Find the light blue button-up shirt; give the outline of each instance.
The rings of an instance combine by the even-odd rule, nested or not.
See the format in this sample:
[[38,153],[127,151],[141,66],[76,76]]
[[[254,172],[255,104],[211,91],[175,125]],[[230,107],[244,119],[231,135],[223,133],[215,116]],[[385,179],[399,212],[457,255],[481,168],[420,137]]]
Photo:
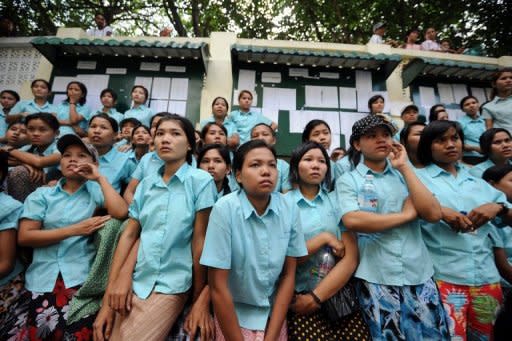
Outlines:
[[160,159],[157,153],[155,151],[149,152],[142,157],[137,166],[135,170],[131,176],[132,178],[140,181],[146,177],[150,175],[155,175],[162,165],[164,165],[164,161]]
[[307,255],[307,250],[303,234],[300,225],[298,207],[287,202],[280,193],[272,193],[269,204],[265,212],[259,216],[247,197],[245,191],[240,190],[222,197],[215,205],[210,216],[203,253],[201,259],[201,264],[214,268],[230,270],[228,280],[229,285],[239,323],[241,327],[253,330],[264,330],[271,311],[272,298],[277,288],[277,284],[284,265],[286,256],[299,257]]
[[[57,147],[57,142],[55,141],[47,147],[43,152],[39,151],[39,149],[34,146],[30,145],[23,146],[18,150],[22,151],[36,155],[43,156],[49,156],[56,153],[60,154],[60,153]],[[43,169],[45,173],[47,173],[51,170],[58,170],[60,166],[57,163],[56,165],[48,167],[46,167]]]
[[233,124],[236,130],[235,131],[239,134],[240,140],[240,145],[250,140],[250,135],[252,128],[258,124],[263,123],[268,125],[272,125],[272,121],[268,118],[259,113],[248,111],[250,112],[243,112],[236,110],[237,111],[232,111],[225,121],[229,124]]
[[132,174],[136,167],[135,162],[131,159],[127,153],[120,152],[115,148],[111,148],[111,150],[105,154],[99,157],[99,170],[101,174],[105,176],[114,189],[118,192],[120,192],[123,183],[126,184],[130,181]]
[[47,101],[41,107],[33,100],[22,100],[17,103],[11,110],[9,114],[11,115],[23,113],[27,112],[31,114],[36,113],[42,112],[51,113],[57,113],[57,107]]
[[6,133],[7,129],[6,115],[4,114],[3,110],[0,109],[0,137],[4,137]]
[[[90,236],[72,236],[52,245],[34,248],[33,260],[26,272],[26,286],[28,290],[35,292],[52,292],[59,273],[62,275],[66,288],[74,287],[83,283],[87,277],[95,254],[95,249]],[[48,230],[61,228],[78,223],[93,216],[94,211],[99,207],[104,207],[104,198],[100,187],[96,182],[86,181],[73,195],[63,190],[64,178],[62,178],[55,187],[41,187],[29,195],[25,201],[22,218],[39,221],[42,223],[41,229]]]
[[[489,168],[490,168],[496,165],[495,164],[492,160],[488,159],[487,160],[480,163],[469,169],[469,173],[475,177],[480,178],[482,178],[483,173]],[[508,163],[512,165],[512,161],[509,160]]]
[[[463,115],[458,121],[461,125],[464,135],[464,143],[470,146],[476,147],[480,147],[479,140],[480,136],[486,131],[485,122],[483,118],[479,116],[475,119],[473,119],[468,115]],[[464,156],[483,156],[480,153],[473,151],[469,152],[464,152]]]
[[[495,233],[492,234],[494,244],[492,245],[496,248],[503,248],[507,257],[508,264],[512,264],[512,228],[506,225],[495,229]],[[512,285],[508,281],[501,277],[501,286],[510,288]]]
[[[3,192],[0,192],[0,232],[11,229],[18,230],[18,220],[22,213],[23,209],[23,204]],[[6,284],[23,271],[24,267],[18,259],[16,259],[14,267],[11,272],[2,278],[0,278],[0,287]]]
[[144,178],[138,186],[129,210],[129,216],[139,222],[141,226],[140,244],[137,261],[133,277],[133,291],[142,299],[146,299],[153,291],[166,294],[174,294],[186,292],[192,286],[192,267],[193,263],[191,245],[196,213],[201,210],[212,207],[216,200],[217,192],[213,179],[207,172],[192,167],[185,162],[167,184],[162,179],[163,166],[158,173]]
[[[473,233],[457,233],[447,224],[443,221],[436,223],[430,223],[421,220],[423,238],[430,252],[434,265],[435,273],[434,278],[455,284],[464,285],[481,285],[499,282],[500,277],[494,262],[491,237],[494,225],[488,223],[480,227]],[[457,177],[433,164],[417,170],[418,177],[436,197],[442,206],[452,209],[458,212],[468,212],[481,205],[494,202],[506,202],[505,195],[492,187],[483,180],[472,176],[462,164],[457,166],[458,173]]]
[[[297,205],[299,209],[300,221],[306,242],[322,232],[328,232],[341,239],[341,232],[339,225],[341,217],[338,208],[337,196],[334,192],[328,193],[322,188],[315,198],[310,201],[303,196],[299,189],[295,189],[285,194],[285,198],[292,205]],[[297,265],[295,290],[298,292],[314,290],[311,279],[317,276],[311,272],[315,266],[317,254],[309,255],[307,262]]]
[[128,110],[124,113],[124,119],[130,118],[134,118],[138,120],[144,125],[148,127],[150,127],[150,123],[152,116],[153,118],[154,113],[150,108],[144,105],[140,105],[137,107],[135,107]]
[[[236,132],[236,127],[233,122],[228,121],[227,118],[226,118],[222,124],[226,129],[228,134],[227,138],[228,137],[232,136]],[[217,121],[215,119],[212,115],[210,118],[203,120],[200,123],[200,127],[202,131],[203,127],[209,123],[213,123]]]
[[512,133],[512,115],[510,114],[512,111],[512,95],[505,98],[496,97],[491,101],[483,105],[482,110],[482,117],[485,119],[493,119],[493,128],[503,128]]
[[[84,118],[78,124],[82,130],[87,131],[88,129],[88,120],[90,119],[91,109],[86,105],[81,105],[77,103],[76,106],[76,111]],[[65,101],[57,106],[56,111],[58,120],[70,120],[70,113],[69,115],[70,107],[69,102]],[[59,130],[61,134],[58,136],[63,136],[67,134],[76,134],[72,127],[65,125],[61,125]]]
[[[432,276],[434,271],[431,259],[422,238],[419,218],[408,223],[397,226],[395,228],[376,233],[358,233],[358,241],[360,260],[355,276],[372,283],[395,286],[416,285],[424,283]],[[361,161],[353,171],[344,173],[338,180],[336,184],[336,190],[342,216],[349,212],[361,210],[358,201],[358,195],[362,190],[366,175],[371,173],[374,177],[373,182],[376,188],[378,199],[377,213],[384,214],[401,212],[404,201],[409,195],[406,183],[400,173],[392,167],[389,161],[383,173],[374,172]]]

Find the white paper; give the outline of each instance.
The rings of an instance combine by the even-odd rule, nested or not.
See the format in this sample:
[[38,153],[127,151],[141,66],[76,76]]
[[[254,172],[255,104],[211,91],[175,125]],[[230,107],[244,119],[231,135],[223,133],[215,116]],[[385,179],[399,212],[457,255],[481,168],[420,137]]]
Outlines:
[[77,69],[94,70],[96,69],[96,66],[97,62],[95,61],[80,61],[80,59],[77,63]]
[[438,83],[437,86],[440,99],[440,103],[442,103],[446,105],[453,103],[455,103],[452,86],[449,84]]
[[492,96],[491,97],[493,89],[491,88],[485,88],[486,96],[488,101],[490,101]]
[[152,81],[152,77],[137,77],[135,78],[134,87],[135,85],[139,85],[143,86],[147,89],[148,89],[149,94],[149,98],[151,98]]
[[487,100],[487,99],[484,88],[479,88],[471,87],[471,94],[478,99],[479,103],[482,104],[486,102]]
[[309,69],[307,68],[289,68],[289,76],[292,77],[308,77],[309,75]]
[[297,106],[296,103],[296,89],[283,88],[278,92],[280,93],[279,104],[279,109],[284,110],[296,110]]
[[52,103],[57,106],[58,105],[62,103],[63,101],[67,99],[67,95],[63,94],[55,94]]
[[331,147],[327,151],[329,155],[330,155],[335,148],[340,147],[341,139],[340,134],[332,134],[331,137]]
[[339,116],[337,111],[329,111],[325,112],[316,110],[293,110],[289,112],[290,122],[290,133],[302,133],[304,129],[308,122],[314,119],[321,119],[326,121],[330,126],[332,133],[336,134],[340,131]]
[[279,72],[262,72],[261,79],[262,83],[281,83],[281,73]]
[[182,73],[186,72],[186,66],[165,66],[165,72],[171,72]]
[[86,98],[86,105],[94,111],[92,111],[93,115],[97,112],[97,111],[102,109],[103,107],[99,95],[88,95]]
[[109,75],[91,74],[80,74],[75,78],[86,86],[88,91],[88,95],[99,96],[102,90],[108,87]]
[[140,70],[143,71],[160,71],[160,63],[150,62],[141,62],[140,66]]
[[181,116],[185,116],[186,114],[186,106],[187,102],[185,101],[169,101],[168,110],[168,112],[173,113],[175,113]]
[[349,141],[352,131],[352,127],[355,122],[364,117],[368,115],[367,113],[351,112],[340,112],[340,130],[342,135],[344,135],[346,144],[348,148],[349,142]]
[[372,90],[372,76],[370,71],[366,71],[356,70],[355,79],[356,77],[356,89],[360,92],[366,91],[367,92],[371,92]]
[[168,100],[155,99],[151,99],[149,107],[153,110],[154,113],[165,112],[168,110],[169,102]]
[[357,109],[357,95],[356,90],[355,88],[345,87],[339,87],[340,108],[347,109]]
[[62,77],[58,76],[54,78],[51,91],[56,92],[66,92],[67,90],[67,84],[72,81],[76,81],[76,77]]
[[319,75],[320,78],[335,79],[339,79],[340,77],[339,73],[337,72],[320,72]]
[[462,110],[458,109],[446,109],[448,113],[449,119],[449,120],[454,121],[456,121],[465,115],[465,114]]
[[184,100],[186,101],[188,97],[188,78],[172,78],[170,97],[171,100]]
[[296,89],[281,88],[269,87],[263,87],[263,103],[262,107],[266,109],[296,110]]
[[123,74],[123,75],[127,73],[127,69],[125,68],[106,68],[106,74]]
[[279,109],[273,108],[267,108],[263,107],[262,110],[262,114],[274,122],[278,123],[278,119]]
[[419,87],[420,101],[422,106],[426,107],[430,107],[436,104],[436,99],[435,95],[434,88],[430,87],[425,87],[421,86]]
[[331,130],[332,135],[333,135],[337,134],[338,136],[341,132],[340,127],[340,121],[339,112],[337,111],[326,111],[322,112],[318,112],[318,116],[317,118],[321,119],[328,123]]
[[305,88],[305,106],[309,107],[328,108],[338,108],[338,91],[337,87],[333,86],[308,86],[308,84]]
[[248,90],[252,92],[254,92],[256,79],[256,71],[252,70],[248,70],[241,69],[239,72],[238,85],[238,89],[239,91],[244,90]]
[[356,89],[357,97],[357,110],[360,112],[369,112],[368,103],[369,100],[371,96],[371,91]]
[[455,102],[453,103],[460,103],[461,99],[468,95],[467,86],[464,84],[452,84],[454,99]]
[[152,86],[151,97],[153,99],[169,99],[171,84],[171,78],[158,77],[154,77]]

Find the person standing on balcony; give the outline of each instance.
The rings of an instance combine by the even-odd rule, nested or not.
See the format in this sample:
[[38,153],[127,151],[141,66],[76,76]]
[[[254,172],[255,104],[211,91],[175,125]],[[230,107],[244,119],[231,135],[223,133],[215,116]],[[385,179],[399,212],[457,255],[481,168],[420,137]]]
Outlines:
[[95,37],[100,37],[111,36],[113,35],[113,31],[111,27],[107,25],[107,21],[105,17],[102,13],[96,13],[94,19],[96,25],[97,26],[87,30],[87,34],[90,36]]

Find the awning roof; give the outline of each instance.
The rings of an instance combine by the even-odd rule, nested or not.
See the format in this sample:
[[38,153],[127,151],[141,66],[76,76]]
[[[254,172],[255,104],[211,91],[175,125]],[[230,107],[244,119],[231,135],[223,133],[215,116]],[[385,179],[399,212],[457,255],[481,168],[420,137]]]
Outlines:
[[173,58],[201,60],[204,65],[204,60],[208,53],[208,45],[203,42],[199,43],[189,42],[180,43],[176,42],[168,42],[156,41],[152,42],[144,40],[135,41],[131,40],[103,39],[92,39],[84,38],[80,39],[51,37],[37,37],[31,41],[31,44],[49,60],[53,65],[58,57],[66,55],[110,56],[129,56],[163,58]]
[[401,55],[373,54],[362,52],[296,49],[288,48],[275,48],[234,44],[232,48],[233,61],[246,62],[293,65],[299,65],[361,69],[379,69],[384,66],[386,67],[386,73],[390,73],[397,66],[401,59]]
[[403,76],[404,87],[408,86],[419,74],[429,75],[439,77],[439,76],[472,79],[485,81],[491,79],[493,73],[499,69],[498,65],[495,65],[473,62],[449,60],[440,58],[434,58],[423,57],[413,59],[404,67]]

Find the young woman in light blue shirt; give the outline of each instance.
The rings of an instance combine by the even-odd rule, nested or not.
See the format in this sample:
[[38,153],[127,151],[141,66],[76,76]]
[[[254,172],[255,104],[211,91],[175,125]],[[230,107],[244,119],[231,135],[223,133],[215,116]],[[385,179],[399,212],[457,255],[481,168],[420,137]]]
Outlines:
[[493,166],[498,165],[512,164],[512,136],[508,130],[501,128],[490,128],[481,135],[479,140],[480,144],[480,149],[486,160],[476,165],[470,169],[470,173],[475,177],[480,178],[485,170]]
[[280,193],[274,193],[274,187],[277,181],[277,166],[275,150],[260,140],[254,140],[241,145],[235,154],[233,167],[241,189],[221,198],[213,208],[208,227],[203,253],[201,257],[201,264],[208,266],[208,278],[216,321],[216,340],[286,340],[286,312],[293,295],[296,264],[296,258],[307,255],[297,207],[286,202]]
[[504,194],[493,188],[482,179],[474,177],[470,174],[465,166],[458,163],[462,155],[464,139],[463,131],[457,122],[447,121],[433,121],[424,129],[418,147],[418,157],[425,167],[416,171],[419,177],[441,204],[442,220],[438,222],[421,221],[423,238],[431,256],[434,266],[434,278],[437,283],[448,319],[451,339],[490,339],[492,335],[492,327],[496,312],[502,300],[502,294],[500,286],[500,277],[494,261],[492,239],[496,227],[490,222],[498,216],[506,223],[511,223],[512,214]]
[[480,105],[478,100],[475,96],[469,95],[461,99],[460,104],[460,109],[467,115],[460,117],[458,121],[461,125],[465,136],[464,153],[463,161],[468,164],[474,165],[485,160],[481,152],[479,141],[481,135],[486,131],[485,122],[480,113]]
[[131,159],[137,164],[139,163],[143,156],[147,154],[150,150],[151,145],[153,140],[150,133],[150,129],[147,126],[141,125],[133,129],[131,138],[132,144],[132,150],[128,154]]
[[229,150],[226,145],[218,144],[207,144],[200,149],[198,154],[197,161],[198,168],[208,172],[214,179],[218,194],[218,198],[228,194],[232,191],[229,184],[229,175],[231,172],[231,160]]
[[91,109],[86,105],[87,87],[82,83],[77,81],[73,81],[68,84],[66,89],[67,95],[67,99],[57,106],[56,116],[61,127],[60,132],[60,136],[63,136],[67,134],[76,134],[82,137],[86,136],[87,124],[90,117]]
[[[138,186],[129,211],[129,220],[119,240],[112,263],[103,305],[96,322],[97,327],[95,333],[100,339],[110,334],[113,310],[121,313],[116,314],[111,340],[124,340],[128,338],[142,340],[162,340],[166,337],[189,297],[196,303],[201,300],[201,310],[193,305],[190,319],[205,321],[209,320],[208,301],[203,305],[201,298],[206,282],[206,270],[199,265],[199,258],[203,248],[203,243],[210,210],[216,199],[216,191],[213,179],[208,173],[191,166],[193,151],[195,147],[194,128],[187,119],[177,115],[170,115],[159,121],[156,127],[155,145],[157,153],[164,163],[158,172],[143,179]],[[128,282],[129,291],[123,290]]]
[[[307,244],[308,255],[299,259],[296,274],[295,293],[288,316],[288,328],[289,338],[295,340],[319,339],[332,340],[370,340],[369,330],[359,311],[333,323],[321,310],[321,304],[329,299],[346,285],[357,267],[358,261],[358,252],[355,234],[351,232],[341,230],[339,226],[341,217],[339,212],[337,198],[334,192],[329,193],[322,187],[322,183],[330,181],[330,164],[328,154],[322,146],[314,142],[306,142],[295,149],[292,153],[290,161],[290,180],[295,188],[284,195],[291,205],[296,205],[299,209],[301,224]],[[318,277],[319,258],[326,248],[330,249],[337,262],[323,280]]]
[[131,95],[133,106],[124,113],[124,118],[134,118],[138,120],[143,124],[149,127],[151,119],[154,114],[152,110],[148,107],[145,104],[149,98],[149,92],[144,86],[140,85],[136,85],[132,87]]
[[[350,142],[351,148],[364,157],[363,161],[354,160],[355,169],[342,175],[337,181],[336,188],[343,224],[348,230],[357,232],[360,260],[355,276],[359,279],[358,294],[364,317],[370,328],[372,338],[392,340],[426,339],[447,340],[448,334],[444,311],[436,285],[432,278],[434,271],[432,262],[421,235],[420,220],[436,222],[441,218],[441,209],[439,203],[432,194],[420,181],[408,161],[405,148],[392,140],[397,131],[395,125],[381,115],[369,115],[353,124]],[[373,190],[368,189],[370,179],[373,184]]]
[[124,115],[117,111],[115,106],[116,106],[118,96],[114,90],[108,88],[101,91],[100,96],[100,100],[103,107],[96,113],[105,113],[116,120],[119,125],[124,118]]
[[17,103],[11,110],[9,114],[6,119],[8,123],[10,123],[18,119],[23,118],[31,114],[41,112],[45,112],[49,113],[56,114],[56,107],[49,102],[48,98],[51,92],[49,82],[43,79],[34,79],[31,84],[31,88],[34,99],[32,100],[23,100]]
[[[71,133],[59,138],[58,148],[62,155],[60,165],[63,177],[56,186],[39,188],[26,199],[20,222],[18,241],[20,245],[34,248],[33,260],[26,272],[26,287],[31,293],[27,323],[28,333],[47,339],[63,337],[65,331],[73,332],[71,325],[66,327],[67,313],[70,300],[87,278],[95,253],[90,237],[95,231],[103,227],[109,218],[125,219],[129,207],[99,171],[97,166],[98,158],[97,151],[90,145],[83,143],[79,137]],[[108,216],[93,216],[97,209],[103,207],[107,210]],[[93,321],[90,317],[81,327],[91,330]]]

